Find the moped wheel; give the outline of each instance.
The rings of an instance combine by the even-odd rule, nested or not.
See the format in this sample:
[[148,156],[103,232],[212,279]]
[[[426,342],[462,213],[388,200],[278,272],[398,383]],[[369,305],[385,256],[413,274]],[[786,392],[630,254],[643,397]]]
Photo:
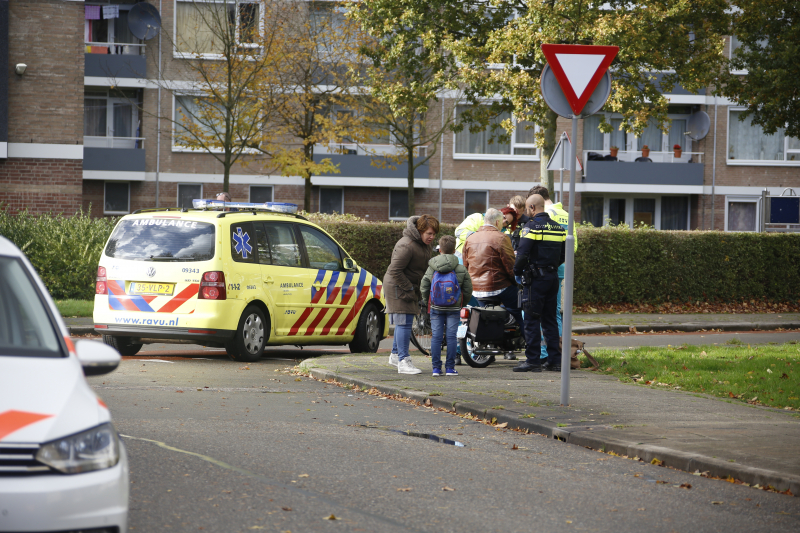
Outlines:
[[491,364],[495,359],[494,355],[478,355],[474,354],[475,346],[474,340],[468,337],[459,339],[461,349],[461,355],[464,361],[470,366],[474,368],[484,368]]

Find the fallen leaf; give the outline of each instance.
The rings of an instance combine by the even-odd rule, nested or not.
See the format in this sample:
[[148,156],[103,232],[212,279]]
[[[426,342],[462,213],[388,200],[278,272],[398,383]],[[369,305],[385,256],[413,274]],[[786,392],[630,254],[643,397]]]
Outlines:
[[735,398],[735,395],[731,392],[728,393],[730,398]]
[[185,391],[181,390],[178,390],[174,392],[178,393],[182,393]]
[[291,511],[293,510],[289,507],[281,507],[282,510],[287,511]]
[[771,375],[772,371],[771,369],[767,369],[767,373],[770,373]]
[[703,356],[707,355],[708,354],[704,351],[703,351],[699,354]]
[[294,378],[296,379],[293,381],[299,382],[303,380],[300,378]]
[[339,520],[341,519],[337,517],[333,514],[330,515],[330,516],[323,518],[326,520]]
[[511,448],[513,450],[517,450],[520,448],[515,444],[513,444]]
[[301,474],[299,475],[298,476],[298,477],[302,478],[306,478],[310,476],[307,474]]
[[505,423],[498,424],[494,427],[499,428],[505,428],[509,425],[508,424],[507,422],[503,422]]
[[638,511],[644,511],[647,509],[645,508],[638,508]]
[[651,464],[659,466],[661,466],[663,463],[664,462],[656,458],[654,458],[651,460]]
[[683,483],[679,485],[680,488],[691,489],[692,487],[692,485],[688,483]]
[[714,505],[721,505],[725,503],[722,501],[712,501],[711,503]]
[[448,486],[444,486],[446,487],[443,487],[442,491],[454,491],[456,490]]
[[412,488],[397,488],[397,491],[402,492],[408,492],[412,490]]

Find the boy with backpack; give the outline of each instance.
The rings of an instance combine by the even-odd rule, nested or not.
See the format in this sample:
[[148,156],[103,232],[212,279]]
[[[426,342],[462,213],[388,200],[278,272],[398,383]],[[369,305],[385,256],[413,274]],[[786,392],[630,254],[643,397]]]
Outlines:
[[443,338],[446,333],[447,349],[445,369],[446,376],[458,376],[455,369],[457,341],[456,335],[459,322],[460,309],[472,296],[472,282],[467,270],[454,254],[456,245],[456,238],[447,234],[439,240],[439,255],[429,261],[427,270],[421,282],[421,291],[423,299],[428,302],[432,331],[431,343],[432,377],[442,376],[441,361],[441,347]]

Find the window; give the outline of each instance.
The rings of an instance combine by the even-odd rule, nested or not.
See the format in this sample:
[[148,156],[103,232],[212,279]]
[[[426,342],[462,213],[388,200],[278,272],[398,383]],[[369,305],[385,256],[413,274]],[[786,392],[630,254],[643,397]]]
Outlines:
[[144,261],[158,261],[164,258],[179,259],[183,261],[206,261],[214,258],[215,246],[215,225],[210,223],[159,218],[139,218],[135,219],[123,220],[115,227],[104,252],[108,257],[127,260]]
[[86,53],[103,54],[113,54],[136,55],[143,53],[144,49],[139,40],[130,32],[128,22],[129,11],[135,4],[109,5],[85,5],[84,39],[86,47]]
[[192,199],[199,199],[203,198],[202,193],[202,184],[178,184],[178,190],[177,207],[182,208],[193,208]]
[[263,31],[263,19],[258,1],[211,1],[195,0],[193,1],[177,1],[176,6],[176,49],[179,54],[204,55],[218,55],[222,53],[224,40],[228,38],[228,32],[233,32],[238,45],[243,48],[258,47],[258,34]]
[[758,231],[759,201],[759,197],[736,197],[726,196],[725,213],[725,217],[726,231],[736,231],[749,232]]
[[104,214],[126,214],[130,212],[130,185],[126,182],[120,182],[106,181],[104,184]]
[[138,135],[140,127],[137,107],[141,101],[139,91],[114,91],[110,96],[108,91],[103,89],[87,89],[84,95],[84,146],[88,147],[119,148],[142,148],[142,140]]
[[319,213],[336,214],[341,214],[344,212],[343,205],[343,188],[320,188],[319,193]]
[[633,202],[634,211],[633,214],[634,227],[641,224],[646,224],[650,226],[655,226],[655,218],[656,200],[652,198],[636,198]]
[[256,259],[257,237],[253,223],[245,222],[230,225],[231,237],[231,256],[234,261],[249,263],[255,263]]
[[[455,134],[454,158],[460,159],[516,159],[533,160],[539,157],[539,152],[535,145],[534,135],[538,128],[526,121],[518,121],[514,131],[509,142],[499,142],[491,137],[496,133],[506,133],[500,124],[511,116],[507,112],[491,120],[489,125],[482,131],[471,133],[467,125],[462,131]],[[468,106],[457,106],[456,112],[459,117]]]
[[335,242],[318,230],[304,225],[299,225],[303,238],[310,268],[314,269],[329,270],[343,270],[342,262],[339,248]]
[[612,198],[609,201],[609,224],[617,225],[625,223],[626,199]]
[[[291,267],[298,267],[302,266],[301,257],[294,230],[293,225],[284,223],[263,223],[263,228],[268,246],[271,265]],[[263,259],[259,259],[263,263]]]
[[249,201],[252,203],[258,203],[273,202],[273,188],[270,186],[250,186],[250,197]]
[[[671,105],[668,111],[668,117],[671,121],[669,130],[666,134],[659,129],[655,121],[651,119],[640,137],[634,137],[621,129],[624,123],[621,117],[609,114],[605,115],[607,122],[612,126],[612,132],[608,134],[602,133],[599,129],[601,114],[586,117],[583,122],[583,151],[607,151],[613,146],[624,152],[641,151],[642,147],[646,144],[652,152],[672,152],[674,144],[679,144],[683,150],[689,152],[691,148],[691,143],[686,136],[688,119],[691,114],[691,108],[687,106]],[[620,156],[620,159],[633,160],[636,156],[627,159]]]
[[485,213],[488,206],[488,191],[465,191],[464,210],[464,216],[466,217],[474,213]]
[[764,134],[762,127],[752,123],[752,116],[748,116],[744,121],[738,120],[744,111],[740,109],[729,109],[728,140],[728,164],[735,164],[740,161],[747,164],[758,162],[762,164],[800,164],[800,142],[797,138],[787,137],[783,128],[777,130],[775,134],[769,135]]
[[661,205],[660,230],[688,230],[689,198],[684,196],[663,196],[661,199]]
[[582,196],[581,201],[581,216],[582,222],[587,222],[596,227],[603,227],[603,215],[604,201],[603,197],[590,197]]
[[390,208],[389,219],[406,219],[409,217],[408,200],[408,190],[406,189],[389,190],[389,200]]

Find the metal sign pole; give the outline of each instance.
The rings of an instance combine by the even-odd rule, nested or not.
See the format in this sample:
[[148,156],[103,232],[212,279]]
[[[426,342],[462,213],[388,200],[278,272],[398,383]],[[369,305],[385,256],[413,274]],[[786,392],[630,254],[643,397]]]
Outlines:
[[[573,234],[574,222],[575,189],[576,171],[576,142],[571,142],[569,202],[569,218],[566,242],[564,301],[562,327],[561,390],[560,404],[565,406],[569,404],[570,371],[571,355],[573,294],[574,254],[574,238]],[[577,139],[578,116],[572,115],[572,138]]]
[[[562,150],[562,158],[560,174],[560,190],[559,201],[563,204],[564,198],[563,200],[564,190],[563,171],[566,166],[566,150]],[[562,132],[561,142],[567,141],[567,137],[565,132]]]

